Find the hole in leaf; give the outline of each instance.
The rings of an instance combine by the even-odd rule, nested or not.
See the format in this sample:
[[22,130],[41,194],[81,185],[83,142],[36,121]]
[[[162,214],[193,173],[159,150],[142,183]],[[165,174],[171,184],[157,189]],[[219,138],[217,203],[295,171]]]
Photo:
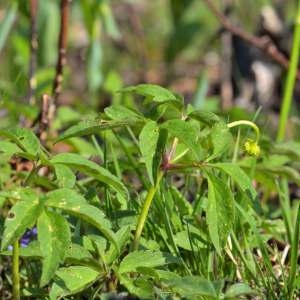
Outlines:
[[8,218],[11,219],[15,218],[15,213],[11,212],[8,213]]

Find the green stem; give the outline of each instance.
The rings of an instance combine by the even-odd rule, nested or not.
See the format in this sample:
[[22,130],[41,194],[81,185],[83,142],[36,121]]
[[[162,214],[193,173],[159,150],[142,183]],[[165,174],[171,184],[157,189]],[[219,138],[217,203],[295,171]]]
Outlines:
[[227,124],[228,128],[236,127],[237,126],[244,125],[249,126],[253,128],[256,134],[256,141],[257,143],[260,137],[260,131],[257,125],[254,123],[250,121],[246,120],[238,120],[240,121],[235,121]]
[[139,245],[139,242],[143,229],[149,210],[153,199],[159,187],[161,179],[163,178],[164,172],[160,171],[158,175],[157,180],[155,185],[150,187],[147,194],[145,201],[143,205],[142,210],[137,223],[135,234],[133,242],[133,250],[137,250]]
[[285,136],[287,122],[289,114],[292,101],[294,86],[295,84],[298,65],[300,45],[300,1],[298,1],[298,5],[297,12],[295,20],[295,26],[293,38],[293,43],[292,47],[290,63],[286,80],[283,98],[283,102],[281,108],[280,116],[279,125],[277,136],[277,141],[279,142],[283,140]]
[[20,285],[19,266],[19,242],[18,240],[14,242],[13,247],[12,266],[12,274],[13,292],[12,290],[14,300],[20,300]]

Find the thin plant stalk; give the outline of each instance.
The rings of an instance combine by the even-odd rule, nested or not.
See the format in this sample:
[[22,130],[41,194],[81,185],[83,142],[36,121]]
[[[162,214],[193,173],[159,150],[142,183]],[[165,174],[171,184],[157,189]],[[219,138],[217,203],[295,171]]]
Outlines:
[[283,100],[281,108],[279,124],[277,136],[277,140],[278,142],[282,141],[285,137],[287,122],[291,106],[294,88],[297,75],[297,70],[299,58],[300,44],[300,1],[298,1],[298,6],[295,21],[295,26],[293,38],[293,42],[290,62],[284,91]]
[[33,105],[36,104],[35,94],[37,81],[36,83],[36,77],[37,55],[38,42],[37,33],[37,16],[38,10],[39,0],[30,0],[30,52],[29,73],[29,83],[28,100],[29,104]]
[[16,240],[13,245],[12,262],[12,280],[13,286],[12,290],[13,298],[15,300],[20,300],[20,284],[19,265],[19,240]]
[[294,230],[294,234],[291,251],[291,255],[290,270],[288,284],[289,295],[289,299],[292,300],[295,288],[296,275],[298,264],[297,262],[298,260],[299,243],[300,237],[300,206],[298,206],[296,217],[296,222]]
[[155,185],[150,187],[147,194],[145,201],[143,205],[142,210],[137,223],[135,234],[133,242],[133,250],[137,250],[139,245],[139,242],[144,226],[150,207],[154,197],[159,187],[161,179],[163,178],[164,172],[160,171],[158,175],[157,180]]

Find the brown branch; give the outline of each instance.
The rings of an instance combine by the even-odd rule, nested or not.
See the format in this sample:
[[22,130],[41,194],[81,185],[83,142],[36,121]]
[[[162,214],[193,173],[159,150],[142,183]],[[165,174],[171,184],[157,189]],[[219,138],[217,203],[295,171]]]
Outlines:
[[43,94],[42,98],[41,111],[39,119],[39,125],[38,132],[40,139],[41,142],[45,142],[47,138],[47,130],[54,116],[54,110],[55,106],[51,105],[51,103],[52,101],[50,96],[46,94]]
[[45,94],[42,97],[41,110],[40,114],[38,118],[39,123],[38,132],[41,141],[44,142],[47,138],[47,133],[55,114],[58,96],[60,95],[63,78],[63,69],[66,63],[67,32],[68,26],[69,8],[69,4],[72,0],[61,0],[61,4],[60,6],[61,12],[60,29],[58,43],[58,54],[55,75],[53,83],[52,92],[52,96]]
[[29,82],[28,101],[31,105],[35,104],[35,100],[36,80],[35,75],[36,71],[37,61],[37,50],[38,46],[37,29],[37,20],[38,4],[38,0],[30,0],[30,52],[29,73]]
[[[235,26],[228,20],[226,16],[219,11],[214,5],[211,0],[202,0],[210,10],[221,23],[225,29],[232,33],[233,35],[237,36],[253,46],[263,51],[267,55],[271,58],[277,63],[282,66],[287,70],[289,66],[289,61],[287,57],[283,53],[279,51],[275,44],[267,37],[258,37],[251,34]],[[300,79],[300,70],[298,70],[297,75],[297,79]]]
[[54,101],[54,104],[56,104],[57,99],[60,93],[61,93],[63,77],[63,70],[64,66],[66,63],[66,58],[67,36],[68,23],[69,11],[69,4],[72,0],[61,0],[61,16],[60,29],[58,47],[58,56],[56,68],[56,72],[54,80],[52,92]]

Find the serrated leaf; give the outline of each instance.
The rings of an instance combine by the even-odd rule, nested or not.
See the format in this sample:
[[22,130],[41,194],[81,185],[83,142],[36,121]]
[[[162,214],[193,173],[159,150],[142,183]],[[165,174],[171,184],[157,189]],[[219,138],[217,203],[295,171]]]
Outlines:
[[59,187],[66,188],[73,188],[76,182],[76,177],[75,175],[70,168],[62,164],[55,164],[54,166],[55,172],[57,179]]
[[148,121],[144,127],[143,128],[139,136],[139,145],[142,156],[145,162],[147,171],[151,184],[154,185],[154,175],[155,170],[153,170],[153,161],[155,156],[157,145],[157,144],[159,137],[159,128],[156,122],[152,121]]
[[204,278],[202,278],[198,276],[186,276],[184,277],[176,278],[169,280],[163,280],[163,282],[167,284],[173,291],[177,293],[182,297],[189,299],[197,299],[202,296],[205,297],[212,297],[212,299],[216,299],[217,298],[217,294],[214,287],[213,283]]
[[213,146],[213,152],[211,156],[210,155],[209,160],[211,160],[221,155],[225,152],[229,150],[232,140],[232,136],[226,124],[222,122],[218,122],[212,127],[211,134],[211,139]]
[[101,275],[98,271],[89,267],[83,266],[70,266],[72,267],[63,268],[59,269],[56,273],[57,278],[55,278],[49,295],[51,300],[55,300],[59,299],[64,296],[71,295],[75,294],[85,289],[96,281]]
[[37,195],[31,190],[27,189],[27,191],[23,193],[18,193],[19,200],[10,210],[4,224],[4,229],[2,242],[1,247],[2,250],[7,248],[11,244],[12,244],[22,236],[25,232],[27,228],[32,228],[36,221],[43,207],[43,203],[39,199]]
[[248,296],[252,295],[257,294],[257,292],[250,288],[247,284],[243,283],[232,284],[226,291],[224,300],[225,299],[236,299],[236,297],[245,296],[249,295]]
[[[118,248],[122,251],[126,245],[126,244],[130,242],[131,230],[131,229],[129,225],[125,226],[124,226],[116,232],[116,239],[118,244]],[[112,244],[109,249],[105,255],[106,259],[106,262],[109,264],[115,261],[116,258],[120,255],[118,249],[114,246],[116,245]]]
[[228,187],[226,183],[211,174],[207,175],[208,185],[208,204],[206,212],[207,224],[208,224],[209,234],[213,244],[219,255],[221,255],[221,249],[225,244],[228,236],[232,228],[234,221],[234,202],[232,194]]
[[93,257],[87,249],[82,246],[81,245],[72,243],[68,248],[65,255],[65,259],[68,263],[72,263],[87,259],[92,259]]
[[138,278],[133,278],[126,274],[123,274],[118,276],[121,284],[126,287],[130,294],[135,295],[141,299],[152,299],[154,298],[153,287],[153,283],[146,279],[142,277]]
[[31,155],[35,157],[39,151],[40,149],[40,144],[39,140],[35,135],[33,132],[28,129],[22,128],[11,128],[9,129],[1,129],[0,132],[0,136],[3,136],[11,140],[24,151]]
[[47,211],[49,212],[44,211],[39,217],[37,222],[38,234],[38,239],[40,244],[40,248],[43,256],[42,263],[42,273],[41,278],[40,285],[43,286],[48,283],[53,276],[59,266],[60,263],[63,263],[65,256],[67,250],[70,244],[71,240],[71,234],[70,229],[68,223],[63,216],[60,215],[55,212]]
[[135,251],[130,253],[124,258],[120,264],[118,271],[120,274],[130,272],[134,272],[140,267],[149,267],[153,268],[164,265],[172,263],[178,263],[179,259],[175,257],[168,253],[164,253],[159,251],[144,250],[146,251],[139,250],[141,251]]
[[200,110],[195,110],[188,114],[188,117],[192,118],[199,121],[199,122],[203,123],[208,126],[211,126],[218,122],[220,122],[220,118],[215,114],[213,112]]
[[123,106],[124,105],[112,105],[104,109],[106,115],[111,119],[117,121],[131,120],[135,120],[135,119],[143,121],[143,116],[139,114],[139,113],[132,110]]
[[82,121],[75,125],[69,128],[55,141],[56,143],[63,140],[73,137],[79,137],[89,135],[96,134],[102,131],[125,126],[135,124],[137,119],[131,120],[121,120],[123,121],[109,120],[96,119],[92,120],[88,120]]
[[181,216],[190,215],[192,214],[193,210],[192,206],[191,205],[187,199],[181,194],[175,186],[171,186],[170,189],[171,192],[175,203],[178,209]]
[[93,162],[77,154],[73,153],[62,153],[53,157],[50,162],[54,164],[54,165],[58,164],[62,164],[79,171],[100,181],[106,184],[121,194],[124,198],[128,198],[128,192],[126,188],[123,184],[119,179],[104,168]]
[[198,138],[196,129],[189,123],[183,120],[176,119],[172,119],[167,121],[161,125],[161,127],[167,129],[169,134],[170,135],[176,137],[180,142],[184,144],[193,152],[196,157],[199,157],[199,147],[197,143],[197,138]]
[[226,173],[233,179],[243,192],[249,192],[251,196],[252,199],[254,199],[258,196],[252,184],[250,179],[246,174],[237,164],[229,163],[215,163],[210,166],[212,166],[221,169],[222,171]]
[[153,101],[159,103],[174,102],[180,105],[182,105],[182,100],[177,96],[170,91],[160,86],[152,84],[139,84],[141,85],[127,87],[121,90],[121,92],[130,92],[147,97],[148,97]]
[[47,199],[45,203],[46,206],[53,207],[60,209],[67,212],[72,215],[77,216],[77,217],[94,226],[103,233],[104,236],[116,245],[117,249],[118,246],[115,235],[111,230],[111,225],[109,220],[105,218],[103,212],[96,207],[91,205],[86,202],[85,198],[80,195],[74,191],[69,189],[63,188],[65,189],[60,189],[50,192],[46,195]]

